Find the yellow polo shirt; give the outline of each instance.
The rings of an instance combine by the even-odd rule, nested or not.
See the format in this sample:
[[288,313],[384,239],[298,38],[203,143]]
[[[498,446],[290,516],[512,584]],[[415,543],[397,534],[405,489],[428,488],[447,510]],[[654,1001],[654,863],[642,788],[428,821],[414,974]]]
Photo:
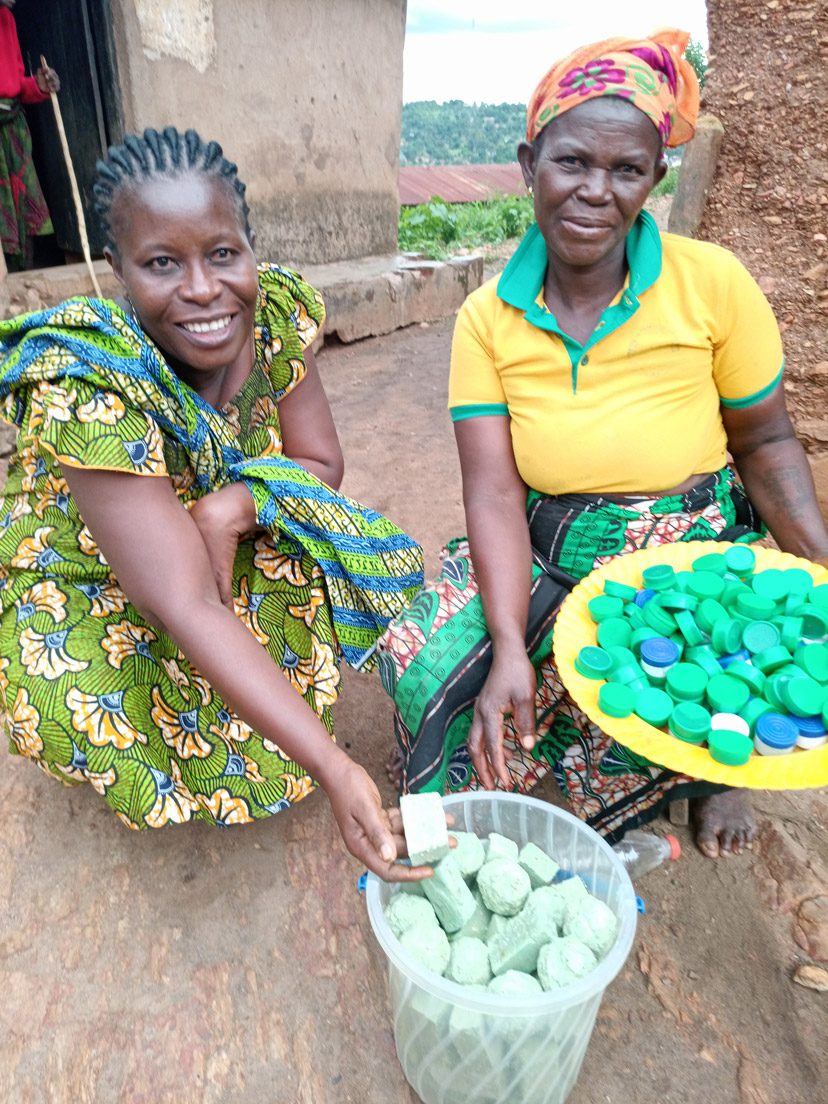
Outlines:
[[542,300],[547,261],[546,245],[536,224],[530,229],[499,278],[488,281],[468,297],[458,315],[453,339],[448,404],[453,421],[482,416],[508,416],[517,468],[528,486],[545,494],[656,491],[677,485],[691,475],[716,471],[726,463],[726,438],[719,407],[747,407],[767,397],[781,380],[783,365],[781,337],[769,303],[743,265],[728,251],[715,245],[659,232],[654,220],[644,211],[627,238],[628,279],[583,346],[561,331]]

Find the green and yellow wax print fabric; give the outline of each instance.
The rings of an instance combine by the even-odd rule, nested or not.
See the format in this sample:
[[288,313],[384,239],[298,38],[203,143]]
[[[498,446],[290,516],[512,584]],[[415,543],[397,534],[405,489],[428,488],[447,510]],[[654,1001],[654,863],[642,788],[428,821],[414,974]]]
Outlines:
[[[255,539],[240,544],[234,570],[235,611],[330,731],[339,682],[338,655],[341,640],[325,568],[336,571],[344,533],[346,564],[334,581],[340,597],[358,588],[360,573],[372,585],[359,598],[381,622],[372,594],[378,593],[388,610],[398,611],[418,582],[402,583],[418,563],[419,549],[388,521],[343,498],[283,457],[277,402],[304,378],[303,348],[314,338],[325,312],[319,295],[287,270],[262,265],[256,327],[257,363],[239,395],[219,412],[209,407],[176,378],[138,328],[112,304],[82,299],[1,326],[3,414],[21,430],[0,512],[0,689],[11,751],[31,758],[48,773],[67,783],[89,781],[129,827],[144,828],[197,819],[225,825],[250,821],[286,808],[314,788],[303,768],[245,724],[187,661],[170,638],[141,618],[117,583],[77,510],[57,462],[169,479],[185,507],[233,478],[243,478],[272,522]],[[339,608],[372,643],[364,609]],[[39,346],[22,366],[21,333],[39,335]],[[285,495],[265,491],[251,472],[255,465],[266,488],[282,479]],[[365,537],[371,528],[388,537],[392,550]],[[386,576],[401,589],[388,595],[381,589]],[[299,496],[306,487],[317,513]],[[326,543],[326,524],[337,530]],[[292,476],[300,489],[290,497]]]

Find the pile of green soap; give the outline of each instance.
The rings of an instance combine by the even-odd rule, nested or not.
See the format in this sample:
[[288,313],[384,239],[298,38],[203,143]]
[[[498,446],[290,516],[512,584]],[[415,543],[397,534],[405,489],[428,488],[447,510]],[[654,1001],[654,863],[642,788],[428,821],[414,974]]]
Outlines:
[[[695,558],[691,570],[675,570],[670,564],[656,564],[643,570],[640,587],[607,579],[603,592],[587,604],[596,629],[596,644],[582,647],[574,663],[578,673],[601,682],[598,707],[609,717],[634,715],[686,742],[704,745],[715,760],[732,765],[746,764],[757,747],[763,754],[780,754],[796,747],[809,748],[825,743],[828,726],[828,584],[815,585],[810,574],[801,568],[756,570],[756,555],[749,546],[740,544]],[[787,741],[767,748],[784,731]]]
[[531,842],[520,848],[515,841],[493,832],[484,841],[471,832],[449,832],[458,845],[434,864],[434,876],[417,883],[406,883],[390,898],[384,917],[404,948],[426,968],[457,983],[499,993],[529,994],[564,987],[591,972],[614,944],[619,923],[613,911],[602,901],[590,894],[581,878],[574,876],[555,882],[560,866],[544,851]]

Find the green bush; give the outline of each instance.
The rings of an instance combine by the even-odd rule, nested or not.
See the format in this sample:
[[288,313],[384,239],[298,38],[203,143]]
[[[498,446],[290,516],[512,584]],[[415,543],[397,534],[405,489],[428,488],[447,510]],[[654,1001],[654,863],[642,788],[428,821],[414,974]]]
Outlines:
[[679,170],[679,166],[676,165],[669,168],[661,182],[655,186],[650,195],[655,198],[666,195],[671,195],[675,193],[677,186]]
[[534,220],[531,197],[504,196],[483,202],[456,204],[448,204],[438,197],[434,197],[426,204],[401,209],[398,232],[399,248],[404,251],[421,253],[436,259],[444,259],[449,253],[486,244],[498,244],[508,239],[522,236]]

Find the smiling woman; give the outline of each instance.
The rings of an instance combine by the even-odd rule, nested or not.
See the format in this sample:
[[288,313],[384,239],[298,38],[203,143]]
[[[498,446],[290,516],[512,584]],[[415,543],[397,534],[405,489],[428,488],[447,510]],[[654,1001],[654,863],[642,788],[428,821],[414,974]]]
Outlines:
[[105,253],[123,289],[118,303],[81,298],[0,325],[0,390],[4,416],[20,428],[0,517],[0,689],[12,749],[65,783],[89,781],[128,826],[141,829],[198,819],[223,826],[269,817],[322,785],[350,851],[381,876],[409,880],[427,874],[394,864],[404,847],[398,817],[383,811],[374,782],[332,742],[331,709],[338,695],[340,654],[356,664],[422,579],[420,548],[388,520],[336,493],[344,467],[335,428],[310,347],[325,317],[321,296],[292,271],[254,259],[243,184],[217,144],[171,129],[129,137],[99,165],[94,195],[109,240]]

